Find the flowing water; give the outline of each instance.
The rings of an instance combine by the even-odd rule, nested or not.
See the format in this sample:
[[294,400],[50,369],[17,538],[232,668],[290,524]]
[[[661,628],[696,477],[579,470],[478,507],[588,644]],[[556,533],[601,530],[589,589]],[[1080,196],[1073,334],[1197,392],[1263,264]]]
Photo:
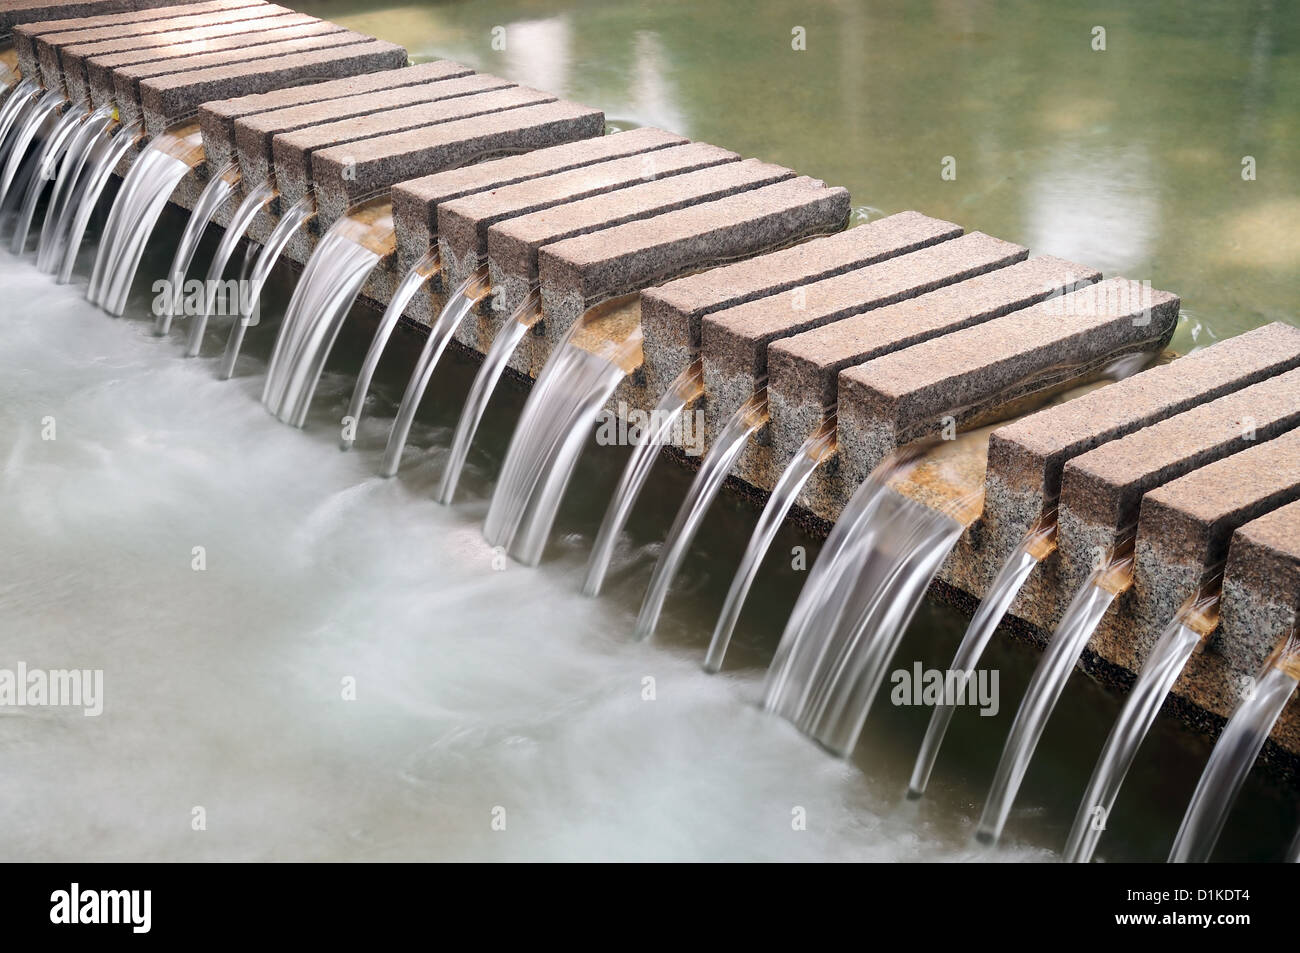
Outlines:
[[[574,322],[541,371],[516,426],[484,526],[485,539],[527,565],[539,563],[562,497],[599,412],[621,381],[642,363],[640,320],[630,330],[617,319],[628,302],[615,299],[592,308]],[[612,322],[614,334],[607,333]]]
[[167,305],[156,318],[155,329],[157,334],[166,336],[176,315],[183,312],[185,299],[185,279],[199,242],[218,210],[234,192],[238,184],[237,164],[230,162],[211,176],[196,202],[188,220],[169,270],[168,281],[169,296]]
[[[1002,566],[976,611],[947,670],[960,673],[962,687],[969,680],[992,637],[1035,567],[1055,548],[1055,514],[1050,519],[1032,528]],[[909,795],[914,798],[923,796],[945,735],[957,706],[942,700],[936,704],[909,783]]]
[[[584,593],[593,597],[599,595],[619,538],[648,477],[660,450],[669,439],[683,412],[703,395],[703,374],[701,362],[695,361],[690,364],[669,387],[654,409],[646,429],[638,435],[636,445],[611,498],[593,546],[583,587]],[[461,438],[458,428],[457,441]]]
[[[1164,629],[1145,662],[1126,698],[1124,706],[1105,744],[1081,802],[1063,854],[1066,862],[1085,863],[1091,859],[1104,830],[1126,775],[1161,707],[1192,654],[1202,645],[1217,619],[1218,592],[1216,588],[1210,604],[1198,594],[1187,602]],[[1209,615],[1210,625],[1203,624]]]
[[84,187],[79,188],[80,196],[75,203],[70,199],[64,215],[71,213],[67,226],[67,236],[60,243],[64,249],[56,280],[61,285],[70,281],[87,228],[115,167],[140,140],[143,126],[138,122],[129,125],[106,129],[91,151]]
[[22,254],[25,249],[38,206],[47,186],[55,179],[58,166],[78,126],[89,118],[89,109],[74,106],[68,108],[58,120],[32,160],[34,172],[24,194],[10,247],[13,254]]
[[[379,215],[379,223],[369,214],[350,214],[336,221],[322,237],[307,264],[279,333],[263,392],[263,404],[283,421],[302,427],[326,358],[365,280],[384,256],[392,252],[391,207]],[[389,247],[378,247],[371,239],[375,224],[387,236]]]
[[707,651],[704,666],[707,671],[716,672],[720,670],[742,608],[759,570],[761,563],[800,492],[812,474],[836,449],[836,421],[833,416],[814,432],[797,451],[793,459],[778,479],[759,519],[725,599]]
[[218,374],[223,381],[232,377],[243,343],[247,329],[260,312],[261,295],[270,274],[291,237],[315,216],[315,197],[309,194],[284,211],[261,250],[251,271],[247,282],[248,292],[247,298],[241,305],[239,317],[232,325]]
[[444,505],[451,505],[472,444],[488,405],[514,352],[527,333],[542,318],[540,292],[534,288],[526,297],[496,335],[472,384],[454,433],[437,498]]
[[808,671],[816,666],[819,646],[810,644],[817,636],[813,630],[829,632],[842,612],[852,584],[851,574],[872,542],[868,528],[889,493],[889,479],[909,472],[913,459],[907,454],[896,454],[882,462],[858,489],[840,513],[786,623],[778,649],[769,669],[764,704],[768,710],[797,712],[803,702],[803,692],[808,686]]
[[46,92],[19,113],[12,135],[12,142],[6,141],[8,151],[0,179],[0,205],[7,200],[28,157],[29,148],[37,138],[50,119],[65,102],[60,93]]
[[158,136],[137,159],[128,172],[110,214],[95,262],[87,298],[114,316],[122,316],[148,240],[152,234],[172,192],[184,177],[203,162],[203,147],[198,125],[194,124]]
[[1185,813],[1169,856],[1169,862],[1205,862],[1209,860],[1243,784],[1275,723],[1300,684],[1300,639],[1294,631],[1284,641],[1231,716],[1216,744]]
[[[259,212],[276,197],[277,193],[269,182],[262,182],[250,190],[233,214],[212,257],[205,279],[203,305],[200,314],[196,315],[188,333],[185,353],[186,357],[197,357],[201,352],[205,331],[209,320],[222,300],[219,289],[228,264],[238,244]],[[239,314],[254,307],[240,299],[236,310]],[[229,300],[223,300],[227,311],[230,305]]]
[[22,79],[15,85],[0,107],[0,161],[4,161],[12,144],[9,137],[20,117],[39,93],[40,87],[36,82],[30,79]]
[[112,107],[106,105],[97,108],[87,116],[69,143],[64,160],[59,167],[40,234],[37,256],[37,267],[44,272],[54,272],[62,258],[68,227],[79,195],[83,172],[87,166],[93,151],[105,130],[112,121]]
[[[258,380],[215,381],[212,360],[182,361],[152,335],[151,322],[109,322],[73,289],[59,288],[30,265],[4,259],[6,285],[16,304],[4,314],[6,346],[0,352],[0,479],[7,503],[0,511],[0,630],[6,634],[3,664],[103,670],[103,714],[86,718],[79,709],[6,707],[0,718],[0,804],[5,805],[7,860],[570,859],[959,859],[972,855],[959,830],[895,817],[889,800],[752,707],[757,671],[725,681],[701,677],[693,654],[627,641],[617,604],[580,595],[583,560],[570,559],[538,573],[496,571],[475,519],[440,506],[402,481],[375,477],[376,453],[339,454],[327,435],[289,436],[258,407]],[[352,381],[341,374],[324,384],[341,407]],[[807,810],[808,831],[791,832],[791,809]],[[1047,856],[1029,845],[1000,855],[1013,860]],[[206,808],[207,831],[190,828],[195,805]],[[642,700],[645,675],[656,678],[658,701]],[[42,440],[45,416],[57,421],[56,439]],[[492,830],[497,808],[505,811],[506,831]],[[204,547],[205,569],[195,572],[195,547]]]
[[[971,806],[980,794],[1006,719],[960,719],[950,754],[919,814],[900,802],[929,710],[883,705],[847,767],[758,709],[764,671],[806,572],[769,558],[729,652],[727,679],[704,677],[698,662],[755,515],[747,501],[721,494],[687,558],[673,602],[652,643],[630,639],[647,571],[692,476],[676,466],[658,468],[623,534],[618,569],[597,601],[580,595],[590,546],[631,447],[584,454],[576,478],[589,492],[570,494],[553,537],[554,557],[532,572],[501,561],[480,535],[490,485],[527,395],[513,386],[500,389],[465,472],[459,507],[436,506],[437,467],[406,467],[395,481],[376,477],[382,442],[370,439],[339,455],[331,432],[353,393],[354,366],[327,369],[305,435],[288,435],[257,406],[272,335],[250,333],[237,379],[217,381],[218,356],[186,362],[152,336],[152,321],[114,322],[28,264],[0,257],[15,307],[6,310],[0,364],[0,481],[3,485],[0,628],[6,635],[2,665],[103,668],[105,714],[21,707],[0,718],[0,800],[13,820],[8,859],[640,858],[1049,859],[1060,844],[1090,766],[1077,752],[1098,750],[1118,710],[1116,698],[1084,679],[1066,686],[1073,717],[1039,759],[1031,814],[993,855],[970,844]],[[1204,739],[1162,719],[1153,730],[1161,764],[1135,766],[1107,840],[1108,860],[1164,857],[1177,822],[1164,805],[1185,802],[1210,749]],[[1224,836],[1225,855],[1276,860],[1297,825],[1291,803],[1255,771]],[[451,351],[411,432],[415,447],[445,446],[477,367]],[[960,636],[960,616],[927,603],[901,651],[937,661]],[[401,362],[383,362],[372,385],[372,439],[391,420],[407,380]],[[1023,687],[1038,651],[1001,639],[987,650],[1007,693]],[[141,270],[164,275],[185,216],[169,210]],[[277,320],[296,278],[288,268],[267,275],[264,323]],[[345,326],[339,356],[361,361],[373,327]],[[772,552],[819,544],[787,524]],[[194,805],[207,808],[209,830],[195,836],[189,823]],[[399,328],[393,343],[413,355],[423,341]],[[149,295],[140,283],[128,313],[144,314]],[[791,833],[792,808],[806,810],[808,830]],[[506,808],[508,831],[492,831],[493,808]],[[342,679],[355,679],[356,702],[341,698]],[[41,439],[47,416],[57,424],[57,440]],[[76,765],[78,788],[68,788],[66,766]],[[81,787],[98,792],[90,811]]]
[[431,277],[440,272],[440,258],[437,248],[432,248],[411,267],[398,284],[377,328],[359,372],[345,419],[349,425],[344,431],[340,444],[342,450],[350,449],[354,441],[355,429],[361,418],[369,389],[380,360],[404,311],[415,295]]
[[1130,552],[1109,559],[1106,565],[1094,572],[1074,596],[1046,647],[1019,708],[1004,747],[976,834],[981,841],[992,844],[999,839],[1041,736],[1068,680],[1095,630],[1119,593],[1131,584],[1132,556]]
[[845,507],[789,619],[768,676],[765,706],[786,718],[835,754],[846,757],[855,747],[868,714],[902,638],[928,588],[974,512],[974,498],[958,497],[950,503],[951,514],[905,497],[889,484],[897,477],[911,472],[924,461],[925,446],[904,450],[883,461],[861,485]]
[[767,395],[764,388],[746,401],[722,428],[714,440],[669,530],[651,576],[636,624],[637,638],[648,638],[657,626],[670,587],[708,510],[752,435],[769,421]]
[[444,307],[432,326],[410,378],[388,438],[381,469],[383,476],[394,476],[399,469],[402,455],[416,413],[442,356],[460,325],[490,291],[490,282],[485,264],[473,272],[450,294]]
[[831,600],[813,613],[813,630],[822,634],[808,646],[807,658],[792,658],[797,702],[773,708],[832,752],[845,757],[853,750],[904,632],[938,570],[965,526],[958,521],[887,489],[874,516],[852,548]]

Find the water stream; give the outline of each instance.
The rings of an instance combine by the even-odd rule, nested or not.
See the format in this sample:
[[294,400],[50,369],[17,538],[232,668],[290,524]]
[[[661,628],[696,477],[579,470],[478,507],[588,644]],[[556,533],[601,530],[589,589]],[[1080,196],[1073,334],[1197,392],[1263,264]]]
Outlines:
[[449,296],[446,303],[432,326],[409,380],[389,435],[380,472],[385,476],[392,477],[397,473],[413,420],[440,360],[456,331],[478,303],[491,292],[486,264],[472,272]]
[[999,839],[1039,740],[1069,678],[1094,632],[1118,595],[1132,583],[1132,552],[1123,548],[1110,556],[1102,567],[1094,571],[1072,599],[1043,653],[1019,708],[1003,749],[976,834],[983,843],[994,843]]
[[316,215],[314,195],[309,194],[284,211],[258,255],[248,278],[247,298],[242,302],[239,316],[231,328],[218,373],[219,379],[226,380],[232,378],[242,347],[247,329],[260,314],[260,301],[263,289],[273,268],[293,234],[306,225]]
[[160,135],[142,152],[128,172],[112,208],[95,262],[87,295],[89,300],[116,317],[122,315],[146,245],[173,191],[183,178],[203,162],[202,136],[196,123]]
[[729,589],[711,638],[704,664],[706,671],[715,672],[720,670],[738,619],[763,559],[804,486],[815,470],[836,451],[836,421],[833,415],[807,439],[778,479],[758,521]]
[[703,395],[703,370],[700,361],[693,361],[671,384],[652,412],[648,426],[638,437],[636,445],[611,498],[592,549],[582,591],[590,596],[599,595],[619,537],[642,490],[661,449],[670,437],[684,411]]
[[56,177],[58,166],[71,139],[79,126],[89,118],[89,110],[84,107],[71,106],[59,118],[33,158],[33,172],[24,193],[10,247],[13,254],[21,254],[25,251],[28,239],[40,200],[46,188]]
[[1085,863],[1091,859],[1103,833],[1124,780],[1160,709],[1191,656],[1204,642],[1213,626],[1197,625],[1208,613],[1217,613],[1218,592],[1216,588],[1212,605],[1206,605],[1206,599],[1195,596],[1183,606],[1162,632],[1142,667],[1101,753],[1082,799],[1062,857],[1066,862]]
[[[108,127],[94,145],[87,161],[88,167],[80,197],[75,203],[70,198],[63,214],[68,217],[65,237],[58,243],[63,249],[63,256],[58,268],[56,283],[65,284],[70,281],[87,227],[115,167],[142,138],[142,124],[137,122],[126,126]],[[64,229],[58,225],[60,233]]]
[[1169,861],[1179,863],[1208,861],[1220,837],[1227,819],[1247,776],[1277,720],[1300,684],[1300,639],[1294,631],[1283,642],[1255,681],[1251,690],[1234,711],[1218,740],[1187,808],[1169,856]]
[[489,402],[499,383],[513,354],[525,336],[542,317],[540,292],[535,288],[525,298],[495,336],[482,364],[472,383],[454,433],[451,447],[437,496],[439,502],[446,506],[451,504],[469,452]]
[[638,638],[650,637],[656,628],[671,585],[709,508],[751,437],[769,421],[766,389],[762,389],[746,401],[719,431],[669,529],[661,552],[653,570],[637,620],[635,633]]
[[196,201],[178,245],[169,271],[167,288],[170,292],[167,305],[156,318],[155,332],[161,336],[167,334],[176,315],[184,313],[185,291],[185,278],[200,240],[218,210],[231,196],[238,184],[237,164],[230,162],[211,176]]
[[[204,295],[201,313],[195,316],[187,337],[185,357],[197,357],[201,352],[204,335],[209,320],[216,312],[219,304],[224,305],[223,312],[228,313],[232,310],[229,295],[223,293],[222,278],[236,248],[259,212],[278,196],[270,182],[264,181],[251,189],[234,212],[211,259],[204,283]],[[241,315],[246,311],[251,311],[255,305],[243,300],[242,294],[237,297],[235,313]]]
[[[572,325],[539,374],[515,429],[484,525],[485,538],[528,566],[540,560],[558,506],[597,416],[619,383],[642,362],[640,321],[631,328],[619,327],[617,315],[626,303],[618,299],[592,307]],[[607,319],[615,325],[613,335],[607,333]]]
[[349,450],[354,442],[354,436],[361,419],[367,395],[380,360],[408,304],[431,277],[440,272],[441,262],[436,246],[428,251],[410,268],[397,285],[380,321],[362,364],[345,417],[348,424],[339,443],[342,450]]
[[97,108],[86,117],[69,143],[64,160],[59,167],[40,234],[36,263],[41,272],[55,272],[62,258],[67,232],[90,158],[104,131],[112,121],[112,108],[106,105]]
[[[1055,547],[1055,511],[1051,517],[1032,528],[1002,566],[976,611],[948,668],[949,672],[958,672],[963,686],[970,678],[994,634],[1033,570]],[[956,705],[941,700],[935,707],[918,755],[909,784],[909,796],[916,798],[924,794],[947,729],[956,710]]]

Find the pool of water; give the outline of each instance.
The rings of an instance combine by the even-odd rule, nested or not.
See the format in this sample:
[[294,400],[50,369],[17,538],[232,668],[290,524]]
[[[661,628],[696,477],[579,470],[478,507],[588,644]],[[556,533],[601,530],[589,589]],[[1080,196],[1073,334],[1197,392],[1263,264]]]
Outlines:
[[[661,461],[628,527],[602,598],[579,594],[585,561],[626,450],[589,446],[538,570],[499,561],[478,532],[524,392],[507,388],[493,401],[452,509],[431,501],[474,365],[450,354],[425,400],[399,477],[376,476],[385,438],[420,342],[406,329],[380,372],[355,451],[336,450],[337,428],[375,316],[359,311],[346,329],[303,432],[280,425],[257,404],[275,326],[294,277],[279,271],[234,381],[214,379],[226,324],[214,321],[202,359],[181,359],[182,326],[165,342],[151,336],[149,281],[164,273],[184,219],[171,209],[150,246],[125,319],[112,320],[22,261],[0,254],[6,300],[0,384],[0,666],[103,669],[104,714],[53,708],[0,708],[0,801],[5,859],[674,859],[1047,860],[1057,856],[1119,699],[1076,674],[1042,740],[999,849],[970,842],[1004,739],[1039,652],[999,636],[983,663],[1000,674],[1000,710],[989,718],[959,710],[924,802],[902,798],[929,709],[877,703],[853,759],[838,761],[756,706],[764,671],[819,543],[790,525],[773,544],[720,677],[699,669],[716,614],[757,514],[749,503],[725,494],[707,518],[651,642],[631,638],[645,582],[691,474]],[[406,44],[420,58],[443,55],[605,108],[614,124],[657,124],[844,184],[870,213],[915,208],[1183,293],[1190,314],[1179,334],[1184,347],[1288,315],[1297,291],[1284,154],[1294,143],[1295,30],[1264,5],[1187,21],[1126,10],[1054,19],[1038,5],[709,4],[461,3],[384,8],[308,3],[305,9]],[[1206,738],[1162,718],[1131,773],[1097,855],[1104,860],[1163,860],[1210,747]],[[1298,822],[1292,793],[1255,771],[1219,846],[1221,859],[1278,859]],[[894,665],[946,666],[966,621],[949,608],[927,602],[907,635]],[[1256,155],[1260,178],[1242,183],[1239,151]],[[1108,24],[1106,52],[1088,49],[1093,22]],[[789,51],[792,26],[807,28],[808,51]],[[958,158],[957,180],[938,178],[943,155]],[[505,26],[507,51],[492,50],[492,27]]]

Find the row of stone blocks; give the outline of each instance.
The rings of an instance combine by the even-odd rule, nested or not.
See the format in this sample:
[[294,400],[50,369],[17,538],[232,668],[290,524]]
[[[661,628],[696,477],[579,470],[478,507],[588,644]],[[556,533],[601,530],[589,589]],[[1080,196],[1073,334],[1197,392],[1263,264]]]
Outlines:
[[[1055,404],[990,431],[986,454],[967,455],[959,484],[983,483],[985,505],[942,570],[944,582],[977,598],[1023,535],[1048,514],[1057,513],[1060,544],[1013,606],[1014,615],[1049,632],[1100,553],[1136,533],[1135,581],[1093,642],[1099,656],[1132,670],[1181,602],[1226,560],[1222,616],[1212,645],[1191,664],[1176,690],[1205,710],[1223,716],[1283,631],[1295,623],[1300,594],[1300,369],[1300,330],[1274,324],[1075,397],[1072,390],[1161,351],[1175,330],[1178,298],[998,239],[910,211],[848,229],[849,195],[782,168],[652,128],[605,135],[602,113],[445,61],[407,67],[402,49],[256,0],[213,0],[181,6],[92,0],[71,5],[4,5],[23,72],[81,102],[114,104],[122,118],[141,117],[152,133],[197,113],[207,160],[176,197],[191,203],[207,174],[237,162],[243,194],[270,180],[280,195],[253,224],[250,237],[264,239],[287,204],[313,193],[318,219],[288,250],[303,262],[321,233],[359,200],[387,194],[392,204],[397,250],[366,286],[366,294],[382,305],[399,275],[433,247],[441,251],[442,271],[407,309],[411,320],[429,322],[452,289],[486,261],[495,291],[458,336],[479,352],[533,289],[540,289],[544,318],[513,360],[516,370],[533,376],[568,328],[595,303],[638,292],[627,306],[644,334],[644,361],[615,398],[645,410],[693,360],[703,364],[708,439],[752,395],[766,387],[771,420],[738,463],[737,476],[760,491],[769,488],[805,438],[833,415],[840,451],[811,480],[799,504],[829,522],[874,466],[899,446],[987,425],[1055,400]],[[1300,729],[1289,715],[1278,730],[1284,745],[1300,752]]]

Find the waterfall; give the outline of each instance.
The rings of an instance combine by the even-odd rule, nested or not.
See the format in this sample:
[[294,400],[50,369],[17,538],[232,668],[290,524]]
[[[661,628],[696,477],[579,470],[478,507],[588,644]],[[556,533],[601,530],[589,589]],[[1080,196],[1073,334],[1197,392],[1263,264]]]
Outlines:
[[524,299],[496,335],[472,384],[456,428],[437,498],[442,505],[450,505],[471,445],[488,403],[512,356],[525,335],[542,317],[540,291],[534,288]]
[[0,108],[0,161],[6,156],[11,143],[10,134],[20,122],[20,118],[38,97],[41,87],[32,79],[22,79],[15,86]]
[[1208,862],[1235,799],[1275,723],[1300,684],[1300,633],[1293,629],[1282,641],[1256,680],[1251,691],[1237,706],[1214,747],[1183,818],[1169,857],[1170,862]]
[[1038,742],[1070,675],[1099,624],[1117,596],[1132,584],[1132,540],[1130,536],[1108,555],[1103,566],[1095,570],[1076,593],[1047,645],[1031,679],[1012,726],[999,761],[988,799],[976,832],[977,839],[990,845],[999,839]]
[[[995,632],[1035,567],[1055,549],[1056,525],[1056,512],[1054,507],[1033,526],[1002,566],[968,626],[947,671],[960,673],[959,688],[967,683]],[[908,796],[915,799],[923,796],[948,727],[957,707],[944,699],[936,705],[915,763],[909,784]]]
[[841,513],[796,603],[768,673],[763,707],[782,715],[833,752],[845,756],[853,749],[894,651],[928,587],[975,511],[978,494],[957,499],[943,513],[906,497],[891,486],[917,468],[925,448],[915,446],[885,459],[859,488]]
[[105,105],[96,109],[85,118],[69,143],[54,183],[38,243],[37,258],[37,269],[47,273],[55,271],[62,256],[67,229],[74,211],[77,188],[92,153],[112,119],[112,106]]
[[11,253],[21,255],[25,249],[38,204],[47,184],[54,180],[57,169],[71,138],[81,123],[89,117],[89,110],[84,107],[70,107],[58,120],[32,159],[33,173],[25,191],[11,244]]
[[390,202],[368,203],[336,221],[322,238],[307,265],[294,292],[275,345],[262,398],[265,405],[284,422],[300,428],[305,422],[310,402],[332,345],[365,281],[376,265],[396,248]]
[[127,173],[110,215],[95,263],[87,296],[91,302],[99,305],[111,315],[119,316],[123,313],[145,246],[172,192],[183,178],[202,163],[204,155],[201,135],[197,124],[190,124],[158,136],[142,153]]
[[832,416],[810,435],[778,479],[747,546],[731,584],[708,648],[704,665],[705,671],[716,672],[720,670],[736,624],[758,570],[780,527],[807,481],[815,470],[837,450],[836,419]]
[[670,434],[684,410],[703,395],[703,364],[697,359],[689,365],[669,387],[654,408],[648,427],[638,435],[637,443],[616,487],[597,535],[589,561],[583,589],[584,593],[593,597],[599,594],[618,539],[648,477],[660,449],[668,440]]
[[514,432],[484,526],[484,536],[491,545],[502,547],[522,563],[533,565],[539,562],[560,501],[598,413],[621,380],[643,363],[641,331],[635,296],[627,296],[590,308],[569,330],[540,373]]
[[[271,202],[278,194],[268,182],[263,182],[251,190],[235,211],[228,226],[225,230],[210,263],[204,284],[204,295],[202,311],[192,322],[188,336],[185,357],[196,357],[200,354],[204,334],[208,320],[215,310],[222,276],[236,247],[252,223],[259,211]],[[241,297],[239,302],[240,314],[245,306]]]
[[[57,283],[66,284],[70,280],[87,226],[114,168],[142,137],[142,124],[138,122],[125,126],[120,126],[113,132],[106,131],[95,144],[87,161],[89,168],[80,200],[74,206],[71,197],[64,211],[65,216],[70,216],[66,229],[66,237],[59,243],[63,249],[63,257],[58,269]],[[56,223],[56,227],[62,233],[63,229]]]
[[354,442],[355,430],[361,418],[366,397],[379,362],[390,338],[408,304],[418,290],[434,275],[439,273],[441,264],[439,252],[435,246],[425,253],[408,271],[398,284],[377,328],[362,365],[345,416],[346,427],[340,442],[340,449],[349,450]]
[[487,266],[483,263],[452,292],[432,326],[409,380],[389,435],[380,471],[386,477],[394,476],[398,471],[402,453],[420,403],[441,357],[461,323],[490,291]]
[[155,334],[166,335],[177,312],[183,312],[185,278],[200,240],[217,211],[233,193],[239,181],[236,163],[230,162],[211,176],[196,202],[180,238],[169,271],[167,289],[169,293],[167,306],[156,317]]
[[768,422],[767,393],[765,387],[747,400],[722,429],[710,448],[673,522],[653,571],[637,620],[635,632],[640,639],[651,635],[656,627],[670,586],[707,511],[751,436]]
[[32,103],[26,104],[17,115],[11,141],[6,137],[8,152],[0,178],[0,205],[6,200],[21,168],[25,166],[29,147],[47,121],[66,101],[59,92],[46,92]]
[[1161,706],[1192,654],[1204,644],[1216,625],[1221,579],[1221,569],[1212,582],[1186,601],[1163,631],[1145,662],[1107,739],[1080,804],[1064,853],[1066,862],[1085,863],[1091,859],[1111,812],[1124,779]]
[[308,222],[315,214],[315,198],[310,193],[283,212],[259,254],[248,278],[246,299],[242,301],[239,318],[232,326],[218,373],[219,379],[226,380],[233,376],[234,368],[240,352],[247,327],[255,322],[254,318],[259,306],[260,295],[271,270],[294,233]]

